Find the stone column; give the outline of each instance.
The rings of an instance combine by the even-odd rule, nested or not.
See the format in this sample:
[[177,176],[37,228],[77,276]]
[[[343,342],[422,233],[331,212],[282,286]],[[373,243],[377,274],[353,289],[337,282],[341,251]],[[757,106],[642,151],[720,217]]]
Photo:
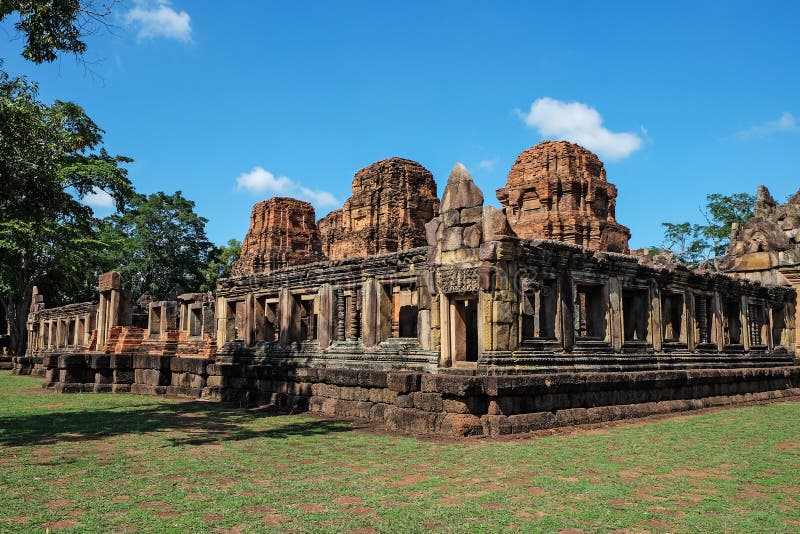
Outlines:
[[571,273],[565,269],[562,274],[560,282],[560,307],[562,323],[561,325],[562,337],[562,343],[565,351],[571,352],[575,342],[575,309],[576,289],[572,280]]
[[686,337],[687,348],[690,352],[695,350],[697,341],[695,335],[695,323],[696,319],[695,312],[694,297],[692,291],[686,291],[684,294],[684,314],[682,327],[684,328],[684,333]]
[[650,334],[653,348],[655,352],[661,352],[663,348],[663,322],[661,302],[661,291],[654,279],[652,280],[650,286]]
[[100,293],[97,315],[97,349],[100,350],[104,347],[106,340],[107,305],[106,293]]
[[280,289],[279,298],[279,318],[280,322],[279,339],[279,346],[286,348],[293,341],[292,336],[294,318],[293,298],[288,288],[284,287]]
[[318,342],[320,349],[325,349],[330,346],[332,340],[333,328],[335,322],[334,297],[332,288],[330,284],[326,283],[321,285],[318,291],[318,301],[319,305],[318,316]]
[[439,300],[439,308],[438,312],[440,316],[440,343],[441,347],[440,354],[440,367],[450,367],[452,364],[451,343],[450,339],[451,335],[451,328],[449,314],[449,307],[450,309],[449,298],[445,295],[440,293]]
[[119,325],[120,299],[120,291],[117,289],[115,289],[110,292],[109,308],[107,333],[112,328]]
[[56,332],[56,340],[55,347],[57,348],[61,348],[62,346],[63,321],[61,319],[57,319]]
[[245,316],[244,321],[245,325],[244,340],[246,346],[251,346],[255,344],[255,334],[254,307],[255,299],[252,293],[245,294]]
[[749,299],[745,294],[740,297],[740,339],[746,352],[751,351],[751,321],[755,318],[751,316],[751,312],[749,308]]
[[380,286],[373,277],[365,279],[362,285],[362,294],[363,298],[362,309],[362,337],[366,347],[372,347],[377,346],[378,340],[378,293]]
[[713,328],[714,336],[716,339],[717,350],[721,353],[724,349],[724,320],[722,312],[722,303],[720,293],[714,292],[712,299],[713,325],[710,325],[710,328]]
[[218,297],[215,308],[216,320],[216,337],[217,347],[221,348],[227,340],[227,314],[228,308],[226,299],[223,297]]
[[608,288],[610,316],[609,318],[612,350],[616,352],[621,352],[624,341],[624,328],[622,296],[622,292],[620,280],[616,277],[611,276],[608,280]]

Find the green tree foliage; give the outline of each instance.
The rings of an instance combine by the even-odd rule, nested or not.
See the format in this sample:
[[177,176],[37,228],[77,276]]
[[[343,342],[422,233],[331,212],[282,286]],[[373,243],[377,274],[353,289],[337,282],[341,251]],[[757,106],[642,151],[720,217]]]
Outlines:
[[132,161],[127,157],[109,155],[102,146],[102,130],[74,103],[57,101],[48,106],[38,100],[37,86],[23,78],[11,78],[0,70],[0,301],[11,330],[11,349],[18,354],[25,351],[25,322],[33,285],[57,286],[66,291],[85,286],[87,263],[95,252],[100,253],[104,245],[97,239],[97,222],[91,209],[77,200],[99,188],[112,195],[120,208],[133,191],[122,164]]
[[14,27],[25,39],[25,45],[22,54],[25,58],[36,63],[51,62],[55,60],[59,52],[65,52],[80,56],[86,52],[85,36],[95,31],[98,25],[107,26],[105,19],[109,14],[115,1],[97,2],[90,0],[0,0],[0,21],[16,13],[18,19]]
[[228,276],[231,274],[233,263],[240,257],[242,244],[241,242],[235,239],[229,239],[227,244],[220,247],[215,247],[210,256],[210,258],[203,270],[203,283],[200,289],[203,291],[213,291],[216,286],[216,282],[218,278]]
[[694,266],[698,265],[701,261],[710,259],[725,254],[729,246],[729,238],[733,223],[743,224],[752,217],[755,200],[755,196],[745,193],[739,193],[730,195],[711,194],[707,196],[707,204],[705,210],[700,210],[707,224],[694,224],[689,222],[675,223],[662,223],[665,232],[663,247],[674,253],[679,261]]
[[206,238],[205,227],[207,220],[194,212],[195,203],[187,199],[179,191],[172,195],[159,192],[148,196],[135,194],[128,209],[108,217],[102,236],[105,242],[112,243],[117,247],[115,262],[123,278],[123,285],[132,291],[134,298],[146,293],[157,299],[164,298],[177,284],[189,291],[198,291],[205,282],[204,271],[215,250],[214,245]]

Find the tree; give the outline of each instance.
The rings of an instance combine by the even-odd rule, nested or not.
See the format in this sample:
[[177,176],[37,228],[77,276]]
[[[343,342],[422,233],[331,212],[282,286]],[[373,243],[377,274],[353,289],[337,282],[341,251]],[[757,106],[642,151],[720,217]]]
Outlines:
[[679,262],[691,265],[696,265],[706,258],[705,253],[708,247],[700,225],[685,222],[683,223],[661,223],[665,230],[664,239],[664,248],[672,252]]
[[738,193],[728,196],[717,194],[711,194],[707,196],[707,208],[704,214],[707,223],[703,229],[711,244],[713,255],[718,256],[725,254],[729,246],[729,239],[733,223],[742,225],[753,216],[756,196],[745,193]]
[[85,36],[95,31],[97,25],[107,26],[106,19],[116,1],[96,2],[92,0],[0,0],[0,21],[15,13],[19,16],[14,28],[25,37],[26,43],[22,53],[23,57],[36,63],[51,62],[55,60],[58,52],[67,52],[79,56],[86,52]]
[[112,195],[121,208],[132,191],[123,164],[132,161],[127,157],[109,155],[102,146],[102,130],[74,103],[58,101],[49,106],[39,101],[37,86],[24,78],[12,78],[0,70],[0,301],[11,331],[11,352],[19,354],[25,352],[25,324],[33,286],[80,284],[78,280],[85,279],[85,263],[92,253],[103,247],[96,239],[96,220],[91,209],[78,200],[99,188]]
[[130,207],[106,219],[108,225],[104,233],[104,241],[121,243],[122,247],[116,260],[123,279],[123,285],[132,291],[134,299],[146,293],[157,299],[164,298],[177,284],[188,291],[198,291],[204,283],[204,270],[215,249],[214,245],[207,239],[205,231],[207,220],[194,212],[195,203],[187,199],[179,191],[172,195],[159,192],[148,196],[136,194],[130,203]]
[[220,247],[215,247],[208,262],[203,270],[203,274],[204,282],[200,289],[203,291],[211,291],[215,289],[217,279],[231,274],[233,263],[240,257],[242,244],[241,242],[235,239],[229,239],[227,244]]
[[661,223],[665,230],[663,247],[674,253],[678,260],[684,263],[695,266],[704,260],[709,260],[724,254],[730,245],[729,239],[733,223],[743,224],[753,216],[755,196],[745,193],[738,193],[729,196],[717,194],[707,195],[707,204],[705,210],[700,210],[707,224],[694,224],[689,222],[675,223]]

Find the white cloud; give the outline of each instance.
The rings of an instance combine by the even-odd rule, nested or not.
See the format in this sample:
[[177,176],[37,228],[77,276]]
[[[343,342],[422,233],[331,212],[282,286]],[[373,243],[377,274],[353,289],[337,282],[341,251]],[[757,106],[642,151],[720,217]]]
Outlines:
[[489,171],[493,170],[498,161],[498,158],[493,158],[491,159],[486,159],[482,160],[478,163],[478,167],[482,169],[491,170]]
[[569,141],[577,143],[594,152],[604,159],[615,160],[627,157],[642,146],[643,142],[639,136],[630,132],[612,132],[603,126],[603,118],[597,110],[581,102],[565,102],[545,96],[534,101],[528,113],[517,110],[518,116],[530,127],[538,130],[542,137]]
[[175,11],[168,0],[137,0],[134,7],[127,12],[124,17],[125,23],[138,28],[137,38],[142,39],[160,37],[171,38],[183,42],[189,42],[191,38],[191,16],[185,11]]
[[112,196],[104,190],[95,187],[94,190],[83,197],[83,202],[91,207],[100,208],[112,208],[115,206],[115,202]]
[[762,123],[743,130],[735,134],[741,139],[748,139],[764,137],[777,133],[783,132],[794,131],[800,129],[794,116],[790,112],[785,112],[777,119]]
[[257,165],[249,172],[241,174],[236,180],[236,191],[243,190],[258,194],[268,193],[274,195],[296,197],[310,202],[317,207],[327,207],[341,205],[340,201],[332,194],[326,191],[313,190],[298,183],[285,176],[276,177],[270,172]]

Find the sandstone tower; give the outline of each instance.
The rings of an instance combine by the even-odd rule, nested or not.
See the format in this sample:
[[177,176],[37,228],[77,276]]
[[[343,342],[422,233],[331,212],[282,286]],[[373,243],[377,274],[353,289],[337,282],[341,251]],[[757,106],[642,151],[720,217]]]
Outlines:
[[233,265],[232,273],[235,277],[262,273],[287,266],[322,260],[320,239],[315,220],[315,210],[310,203],[290,198],[276,197],[255,204],[252,210],[249,229],[243,242],[241,256]]
[[415,161],[393,157],[376,162],[358,171],[355,175],[352,185],[352,195],[341,209],[332,212],[318,222],[322,243],[322,252],[331,260],[374,255],[424,246],[426,242],[424,225],[438,214],[439,202],[436,185],[432,173]]
[[578,145],[564,141],[545,141],[521,153],[509,172],[506,186],[497,191],[497,197],[505,209],[512,230],[522,239],[549,239],[572,243],[591,249],[623,253],[628,253],[629,229],[615,221],[616,187],[607,181],[603,164],[595,154]]

